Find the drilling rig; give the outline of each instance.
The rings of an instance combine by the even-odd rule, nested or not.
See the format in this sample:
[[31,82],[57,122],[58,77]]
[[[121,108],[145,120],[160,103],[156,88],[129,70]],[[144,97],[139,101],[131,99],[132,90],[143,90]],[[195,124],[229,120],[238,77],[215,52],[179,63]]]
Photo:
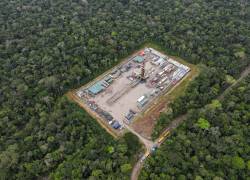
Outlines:
[[141,69],[141,73],[140,78],[143,83],[146,79],[145,76],[145,61],[143,61],[142,64]]

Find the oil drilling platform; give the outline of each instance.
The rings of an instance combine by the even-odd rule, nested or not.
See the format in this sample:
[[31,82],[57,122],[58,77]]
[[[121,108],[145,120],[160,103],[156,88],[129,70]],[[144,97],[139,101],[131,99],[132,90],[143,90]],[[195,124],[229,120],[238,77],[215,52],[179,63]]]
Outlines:
[[137,79],[130,84],[126,87],[115,93],[112,97],[107,100],[107,103],[110,105],[114,104],[118,99],[128,92],[133,88],[139,84],[140,83],[145,83],[147,78],[146,79],[145,70],[145,61],[143,61],[140,68],[141,68],[141,70],[140,74]]
[[145,82],[146,78],[145,77],[145,61],[143,61],[141,67],[141,71],[140,78],[141,82]]

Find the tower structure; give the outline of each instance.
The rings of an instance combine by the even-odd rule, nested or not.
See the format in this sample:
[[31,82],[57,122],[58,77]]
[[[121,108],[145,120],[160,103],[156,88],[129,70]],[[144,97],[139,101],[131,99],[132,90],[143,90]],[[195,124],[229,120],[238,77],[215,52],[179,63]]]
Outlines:
[[145,61],[142,62],[141,71],[141,76],[140,77],[143,82],[145,79]]

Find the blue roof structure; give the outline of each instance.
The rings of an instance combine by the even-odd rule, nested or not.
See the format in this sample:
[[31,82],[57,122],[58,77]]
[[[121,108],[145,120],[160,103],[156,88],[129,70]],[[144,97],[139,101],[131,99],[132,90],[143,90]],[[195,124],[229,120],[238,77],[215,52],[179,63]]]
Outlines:
[[134,61],[140,63],[144,61],[144,58],[141,56],[137,56],[133,58]]
[[96,94],[97,94],[103,90],[105,88],[102,86],[102,82],[97,82],[97,83],[93,85],[88,89],[91,93]]

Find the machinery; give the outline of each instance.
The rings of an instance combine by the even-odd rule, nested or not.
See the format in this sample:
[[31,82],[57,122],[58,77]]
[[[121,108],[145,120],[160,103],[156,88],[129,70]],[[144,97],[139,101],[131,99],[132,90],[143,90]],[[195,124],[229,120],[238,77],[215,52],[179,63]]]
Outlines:
[[146,77],[145,79],[145,61],[143,61],[142,64],[141,69],[141,73],[140,77],[141,81],[145,81]]
[[158,140],[158,143],[162,143],[164,139],[165,138],[170,135],[170,131],[166,131]]

